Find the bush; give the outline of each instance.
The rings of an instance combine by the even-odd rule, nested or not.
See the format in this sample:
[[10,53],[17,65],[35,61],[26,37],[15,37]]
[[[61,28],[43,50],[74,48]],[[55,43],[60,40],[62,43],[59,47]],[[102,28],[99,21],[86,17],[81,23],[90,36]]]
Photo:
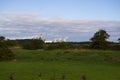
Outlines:
[[15,59],[15,56],[10,49],[6,48],[0,48],[0,61],[11,60]]
[[110,45],[109,49],[112,50],[120,50],[120,45],[118,44],[114,45]]
[[48,50],[61,49],[68,49],[69,48],[69,44],[65,42],[57,42],[59,43],[55,43],[47,44],[47,45],[45,49]]
[[17,41],[13,40],[6,39],[8,40],[4,41],[6,42],[7,46],[12,47],[13,47],[18,45]]
[[38,39],[32,39],[30,40],[22,46],[24,50],[25,49],[34,50],[39,49],[43,49],[44,47],[44,41],[40,38]]
[[1,37],[0,38],[0,61],[11,60],[15,59],[15,56],[11,50],[10,50],[5,42],[5,38]]

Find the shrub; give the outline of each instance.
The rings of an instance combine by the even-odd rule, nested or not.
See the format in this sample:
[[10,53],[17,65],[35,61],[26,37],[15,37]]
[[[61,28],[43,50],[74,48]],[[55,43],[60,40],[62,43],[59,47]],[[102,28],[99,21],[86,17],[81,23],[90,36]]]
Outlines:
[[5,42],[5,37],[3,40],[3,37],[0,37],[0,61],[11,60],[15,59],[15,56],[11,50],[10,50]]
[[44,47],[44,41],[40,38],[36,39],[32,39],[27,42],[22,46],[24,50],[25,49],[34,50],[39,49],[43,49]]

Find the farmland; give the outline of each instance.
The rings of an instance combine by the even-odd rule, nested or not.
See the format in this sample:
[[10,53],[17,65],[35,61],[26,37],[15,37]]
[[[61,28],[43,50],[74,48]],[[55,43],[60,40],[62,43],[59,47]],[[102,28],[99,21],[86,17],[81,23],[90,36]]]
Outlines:
[[7,61],[0,62],[0,80],[8,80],[11,73],[14,73],[14,76],[15,80],[39,80],[39,74],[41,74],[41,79],[44,80],[52,80],[51,78],[53,77],[57,79],[55,80],[61,80],[62,75],[66,76],[65,77],[65,80],[82,80],[81,77],[84,73],[86,76],[87,80],[120,80],[120,51],[113,51],[105,50],[107,51],[99,50],[83,50],[85,49],[77,50],[32,50],[16,49],[12,49],[12,50],[16,55],[16,61],[7,62]]

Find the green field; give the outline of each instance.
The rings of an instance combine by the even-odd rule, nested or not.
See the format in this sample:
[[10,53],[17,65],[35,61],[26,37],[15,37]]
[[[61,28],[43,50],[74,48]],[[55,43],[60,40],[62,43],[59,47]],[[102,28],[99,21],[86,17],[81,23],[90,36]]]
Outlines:
[[57,80],[61,80],[61,76],[64,75],[65,75],[66,79],[64,80],[82,80],[81,77],[84,73],[86,75],[87,79],[88,80],[120,80],[120,51],[107,51],[89,50],[52,50],[48,51],[40,50],[27,50],[17,49],[13,49],[13,51],[16,55],[17,60],[15,61],[17,62],[0,62],[0,80],[9,80],[9,75],[14,72],[14,76],[15,80],[40,80],[38,75],[41,73],[41,80],[51,80],[51,77],[55,77],[56,79]]

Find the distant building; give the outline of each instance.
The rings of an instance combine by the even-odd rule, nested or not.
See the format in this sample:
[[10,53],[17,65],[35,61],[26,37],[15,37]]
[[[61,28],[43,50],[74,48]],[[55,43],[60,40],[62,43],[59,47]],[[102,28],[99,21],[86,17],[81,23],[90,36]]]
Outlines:
[[45,41],[45,43],[52,43],[54,41]]
[[51,40],[46,40],[45,43],[53,43],[62,42],[66,42],[66,38],[62,38],[64,39],[60,38],[58,39],[54,39],[53,41]]

